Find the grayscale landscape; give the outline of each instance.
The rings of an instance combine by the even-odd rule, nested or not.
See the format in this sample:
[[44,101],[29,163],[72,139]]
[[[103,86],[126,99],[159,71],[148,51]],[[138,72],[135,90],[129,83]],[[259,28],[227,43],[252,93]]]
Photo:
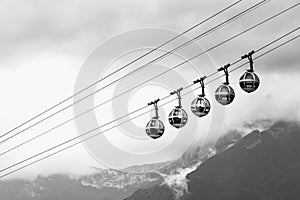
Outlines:
[[0,156],[0,200],[300,200],[300,194],[300,27],[300,0],[228,0],[222,1],[184,0],[51,0],[0,0]]

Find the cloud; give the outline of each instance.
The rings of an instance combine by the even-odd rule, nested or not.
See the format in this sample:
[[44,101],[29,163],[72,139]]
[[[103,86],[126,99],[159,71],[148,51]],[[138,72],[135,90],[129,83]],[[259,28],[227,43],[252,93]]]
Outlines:
[[288,44],[284,47],[281,49],[277,50],[277,52],[271,53],[273,54],[269,56],[273,59],[268,59],[266,58],[264,63],[264,67],[262,67],[263,70],[275,72],[279,73],[299,73],[300,71],[299,62],[300,64],[299,50],[298,48],[300,44],[300,38],[298,38],[292,43]]
[[[90,0],[86,1],[80,0],[67,1],[3,0],[0,6],[0,49],[1,91],[3,95],[0,117],[2,121],[1,131],[7,130],[25,119],[42,110],[43,106],[50,105],[72,93],[75,79],[82,62],[97,45],[116,34],[138,28],[151,27],[160,27],[180,32],[188,28],[228,5],[229,1],[201,1],[189,0],[185,1],[175,0],[150,0],[146,1],[134,0],[125,1],[119,0]],[[298,88],[300,77],[298,76],[300,59],[298,47],[300,39],[254,63],[257,71],[261,75],[262,81],[261,87],[256,94],[248,96],[238,90],[238,84],[233,85],[237,92],[237,98],[232,106],[228,108],[228,115],[227,127],[237,126],[254,118],[299,117]],[[209,53],[217,65],[221,65],[237,59],[243,54],[251,50],[256,49],[289,31],[297,26],[300,13],[296,10],[260,27]],[[208,48],[253,25],[296,2],[296,0],[289,1],[272,1],[263,7],[208,36],[199,41],[201,45]],[[28,169],[27,174],[54,172],[56,167],[60,171],[67,171],[77,163],[72,149],[58,160],[54,159],[42,165],[42,169],[38,167]],[[243,1],[245,2],[234,8],[189,34],[192,37],[203,32],[255,3],[253,2]],[[74,128],[69,128],[57,133],[69,133],[65,136],[75,135]],[[232,80],[238,80],[240,73],[231,76]],[[23,152],[19,154],[12,154],[12,158],[17,159]],[[42,147],[39,146],[24,153],[29,153]],[[49,138],[49,145],[58,142]],[[86,154],[82,153],[80,159],[84,159]],[[13,111],[8,108],[17,105]],[[81,167],[73,170],[80,171]],[[41,143],[48,143],[47,139]],[[84,150],[79,148],[78,153]],[[61,122],[58,118],[55,122]],[[24,140],[21,136],[20,141]],[[117,44],[114,48],[118,48]]]

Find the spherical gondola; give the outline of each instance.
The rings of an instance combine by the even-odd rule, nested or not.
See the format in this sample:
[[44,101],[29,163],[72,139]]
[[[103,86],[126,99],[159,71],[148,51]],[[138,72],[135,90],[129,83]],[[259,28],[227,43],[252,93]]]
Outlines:
[[229,78],[228,67],[231,65],[229,64],[228,64],[223,67],[219,68],[218,71],[224,71],[226,79],[225,83],[224,83],[217,88],[215,92],[215,98],[217,101],[218,102],[223,105],[227,105],[233,102],[233,101],[235,97],[235,93],[233,89],[229,84]]
[[235,93],[232,87],[228,85],[224,84],[223,84],[219,86],[215,92],[215,97],[218,102],[223,105],[227,105],[233,102],[233,101],[235,97]]
[[258,76],[253,72],[245,72],[241,77],[239,81],[240,86],[244,91],[249,93],[254,92],[258,88],[260,84],[260,80]]
[[188,120],[188,116],[186,112],[186,111],[181,108],[178,107],[174,109],[170,112],[169,116],[168,120],[169,118],[169,123],[173,126],[178,129],[178,128],[182,128],[187,122]]
[[205,97],[205,86],[204,81],[206,78],[206,76],[203,77],[194,81],[194,84],[199,83],[200,83],[202,90],[202,94],[198,95],[198,97],[193,100],[191,104],[191,111],[198,117],[202,117],[206,116],[209,112],[211,108],[210,102]]
[[198,117],[202,117],[206,116],[209,112],[211,108],[210,102],[206,98],[199,95],[199,96],[192,101],[191,106],[191,111]]
[[155,118],[153,118],[147,123],[146,128],[147,129],[145,129],[148,136],[154,139],[160,138],[163,134],[165,129],[164,125],[162,121],[154,117]]
[[183,127],[187,122],[188,120],[188,116],[185,110],[183,108],[182,110],[181,99],[180,91],[184,89],[182,88],[181,88],[169,93],[172,95],[176,94],[178,98],[178,103],[179,105],[174,108],[170,113],[168,119],[169,119],[169,123],[174,127],[178,129]]
[[239,81],[240,87],[246,92],[250,93],[256,91],[260,84],[260,80],[258,76],[254,73],[254,64],[252,56],[255,52],[253,51],[249,53],[242,56],[241,58],[244,59],[248,58],[250,65],[250,69],[245,72],[241,77]]
[[146,124],[145,130],[147,135],[153,139],[155,139],[159,138],[163,135],[165,128],[165,127],[162,121],[160,119],[159,121],[158,110],[157,102],[160,100],[158,99],[154,101],[153,100],[150,104],[149,102],[148,105],[154,105],[155,109],[155,111],[156,115]]

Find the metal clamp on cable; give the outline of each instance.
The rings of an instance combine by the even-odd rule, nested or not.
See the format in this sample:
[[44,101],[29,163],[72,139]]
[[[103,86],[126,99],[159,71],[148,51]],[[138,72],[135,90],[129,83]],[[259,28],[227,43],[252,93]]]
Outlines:
[[217,70],[220,71],[224,71],[226,77],[226,81],[224,83],[225,85],[229,85],[230,84],[229,81],[229,77],[228,68],[229,68],[231,64],[229,63],[227,64]]
[[179,102],[178,108],[181,108],[182,107],[181,100],[181,96],[180,92],[184,89],[182,87],[170,93],[170,95],[172,95],[176,94],[178,99],[178,104]]
[[245,59],[248,58],[250,65],[250,69],[246,71],[250,72],[254,72],[253,64],[254,64],[252,56],[255,52],[254,50],[250,52],[249,53],[242,56],[241,55],[241,59]]
[[202,77],[201,78],[194,81],[194,84],[200,83],[202,90],[202,94],[198,96],[203,97],[205,97],[205,87],[204,80],[208,77],[204,76]]

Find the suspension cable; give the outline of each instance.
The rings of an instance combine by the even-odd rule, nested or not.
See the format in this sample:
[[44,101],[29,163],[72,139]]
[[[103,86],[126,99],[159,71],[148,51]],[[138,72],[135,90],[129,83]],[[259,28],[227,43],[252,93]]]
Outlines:
[[[130,121],[148,113],[148,111],[138,115],[119,124],[109,128],[103,131],[90,136],[80,141],[70,145],[50,154],[30,163],[27,164],[12,171],[0,176],[0,178],[6,177],[7,176],[20,170],[30,166],[36,163],[46,159],[57,154],[81,143],[97,136],[115,128]],[[34,158],[54,149],[58,147],[67,143],[68,142],[64,142],[59,145],[56,146],[44,151],[37,154],[10,166],[0,170],[0,172],[3,172],[9,169],[19,165]],[[256,60],[266,55],[283,46],[291,42],[300,37],[300,35],[298,35],[265,52],[254,58],[254,60]],[[248,60],[247,62],[229,71],[229,73],[231,73],[236,70],[250,62]],[[224,76],[225,75],[222,75],[206,83],[205,85],[207,85],[215,81]],[[198,87],[188,92],[183,94],[182,96],[189,94],[200,87],[198,85]],[[176,99],[173,99],[161,105],[162,106],[163,106],[170,103],[174,101]],[[77,139],[81,137],[85,135],[84,134],[82,135],[75,138]],[[114,120],[115,121],[119,119]],[[127,116],[129,115],[128,113]]]
[[211,16],[205,19],[188,29],[179,34],[165,42],[153,49],[139,57],[133,60],[115,71],[102,78],[96,82],[80,90],[71,96],[70,96],[54,105],[40,113],[31,118],[1,135],[0,138],[1,138],[16,130],[34,120],[57,107],[61,105],[69,100],[85,91],[94,86],[118,72],[124,69],[143,58],[152,53],[156,51],[162,47],[166,45],[180,37],[196,28],[212,19],[222,13],[242,2],[242,0],[239,0],[217,12]]
[[[208,35],[217,30],[223,26],[230,23],[239,18],[252,11],[253,11],[263,5],[267,2],[271,1],[269,0],[264,0],[247,9],[236,15],[216,26],[190,40],[175,48],[169,51],[164,54],[140,67],[125,75],[102,87],[82,98],[57,111],[50,115],[40,120],[24,129],[21,130],[1,141],[0,140],[0,144],[5,142],[22,133],[41,123],[54,116],[69,108],[78,103],[105,89],[115,84],[119,81],[125,78],[127,78],[138,72],[151,64],[152,64],[170,55],[175,51],[176,51],[185,47],[194,41],[198,40],[203,37]],[[112,100],[109,100],[104,103],[107,103],[111,101]],[[182,63],[181,65],[185,64],[186,63]]]
[[[158,77],[172,70],[173,70],[182,65],[182,63],[179,64],[158,75],[153,77],[130,89],[118,95],[112,99],[98,105],[74,117],[50,129],[38,135],[19,144],[1,153],[0,152],[0,156],[4,155],[9,152],[22,146],[42,136],[56,129],[73,120],[87,113],[104,104],[134,89]],[[258,52],[271,45],[298,30],[299,30],[299,27],[293,30],[274,40],[255,51],[256,52]],[[236,38],[234,37],[241,34],[241,33],[245,33],[245,31],[250,30],[252,30],[252,27],[257,27],[257,25],[255,25],[248,29],[232,37],[230,38]],[[243,59],[239,59],[231,64],[231,65],[235,65]],[[213,76],[219,72],[215,72],[211,74],[206,77],[209,78]],[[133,112],[134,113],[141,110],[149,106],[145,106]],[[183,62],[184,63],[186,63],[195,58],[196,57],[193,57]],[[97,128],[90,130],[89,133],[101,128],[102,127],[97,127]],[[215,46],[207,50],[208,51],[212,50],[213,49],[219,45],[215,45]],[[160,100],[163,100],[169,97],[170,95],[166,96]],[[185,89],[189,87],[194,84],[192,84],[187,86],[186,85]],[[206,52],[201,52],[203,53],[198,54],[198,56],[202,54]],[[265,19],[263,22],[266,21]],[[273,17],[268,18],[269,19]],[[229,40],[224,40],[227,41]]]

